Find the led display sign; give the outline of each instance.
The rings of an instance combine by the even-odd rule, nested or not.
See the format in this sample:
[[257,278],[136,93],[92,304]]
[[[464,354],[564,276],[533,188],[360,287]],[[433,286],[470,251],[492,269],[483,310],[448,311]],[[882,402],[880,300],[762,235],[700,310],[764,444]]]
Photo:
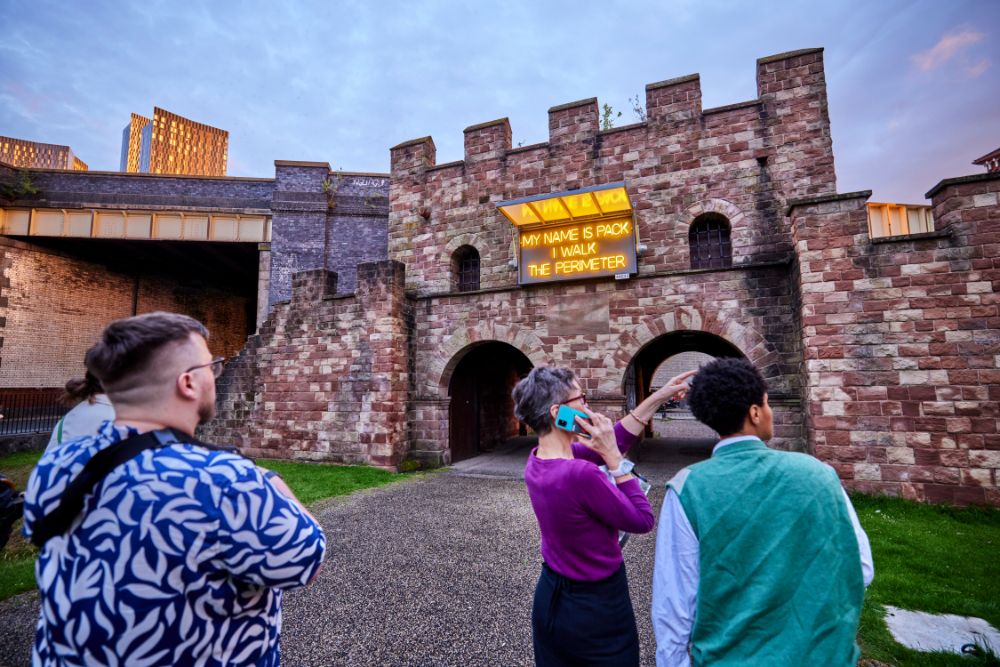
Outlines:
[[518,251],[519,283],[523,285],[608,276],[622,277],[637,273],[636,236],[630,203],[623,182],[609,185],[501,203],[497,207],[518,228]]
[[631,217],[597,220],[566,225],[521,230],[519,242],[520,255],[519,264],[519,284],[528,284],[590,277],[611,276],[624,273],[636,273],[637,267],[633,223]]

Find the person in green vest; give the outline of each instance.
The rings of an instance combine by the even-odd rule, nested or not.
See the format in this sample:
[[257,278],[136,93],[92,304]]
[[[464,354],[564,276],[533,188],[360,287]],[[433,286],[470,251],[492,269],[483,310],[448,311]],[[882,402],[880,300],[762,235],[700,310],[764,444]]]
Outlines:
[[809,455],[769,449],[764,443],[773,436],[773,416],[765,382],[755,367],[744,358],[723,358],[703,366],[692,380],[688,398],[693,415],[722,436],[709,459],[685,468],[669,481],[658,528],[653,585],[652,619],[657,642],[657,667],[788,665],[854,666],[860,653],[855,641],[865,589],[875,575],[868,540],[834,469]]

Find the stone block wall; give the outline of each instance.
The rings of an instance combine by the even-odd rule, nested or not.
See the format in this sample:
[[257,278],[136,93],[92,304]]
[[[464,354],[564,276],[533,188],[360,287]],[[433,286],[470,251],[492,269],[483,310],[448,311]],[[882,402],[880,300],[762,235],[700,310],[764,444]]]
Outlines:
[[226,446],[235,446],[241,449],[254,446],[249,437],[256,404],[256,399],[260,378],[257,351],[261,345],[261,337],[259,333],[248,337],[245,345],[238,354],[230,358],[225,365],[223,375],[216,380],[216,417],[208,423],[198,428],[197,437],[205,441]]
[[[517,348],[535,364],[564,364],[578,371],[585,391],[610,413],[622,413],[627,370],[644,346],[671,332],[705,333],[724,340],[759,364],[769,379],[778,408],[778,446],[801,450],[805,442],[800,407],[801,342],[795,281],[790,280],[792,241],[783,211],[786,201],[816,192],[833,193],[835,186],[821,49],[779,55],[758,61],[758,99],[715,109],[702,109],[699,76],[693,75],[648,85],[646,91],[647,121],[602,132],[596,98],[550,108],[548,142],[513,149],[509,121],[504,118],[465,129],[465,160],[438,166],[433,139],[424,136],[391,149],[392,176],[388,255],[406,265],[407,288],[414,297],[414,399],[410,414],[414,455],[431,460],[447,460],[449,378],[471,344],[496,340]],[[647,247],[639,256],[639,275],[627,281],[597,280],[517,287],[515,232],[495,208],[499,201],[609,183],[624,181],[634,208],[639,242]],[[692,272],[687,238],[691,222],[704,213],[722,214],[731,222],[734,269]],[[454,294],[450,257],[462,245],[473,245],[480,253],[481,292],[473,294]],[[574,329],[573,317],[586,318],[588,326]]]
[[270,304],[288,299],[291,295],[293,275],[304,270],[324,269],[338,273],[340,293],[347,294],[353,293],[357,264],[387,259],[386,236],[389,180],[387,175],[331,171],[328,163],[276,161],[276,182],[270,207],[273,213],[269,297]]
[[931,193],[936,227],[935,233],[869,240],[865,204],[869,192],[800,201],[790,209],[790,219],[799,257],[808,429],[815,454],[835,466],[850,488],[936,502],[1000,504],[997,475],[1000,464],[1000,320],[997,291],[1000,280],[1000,177],[987,175],[941,182]]
[[765,143],[773,153],[770,169],[774,179],[784,184],[782,188],[787,198],[794,198],[836,192],[836,180],[822,49],[809,49],[785,53],[759,59],[757,63],[757,84],[759,97],[764,103],[766,138]]
[[119,173],[115,172],[88,172],[32,169],[30,173],[31,180],[40,190],[39,196],[31,201],[37,206],[74,208],[103,207],[150,210],[167,208],[173,210],[195,210],[216,209],[220,212],[246,212],[267,213],[274,188],[274,178],[220,178]]
[[204,438],[218,442],[238,444],[247,455],[371,464],[384,467],[397,467],[408,450],[406,406],[409,382],[408,328],[411,316],[403,288],[403,267],[396,262],[384,262],[359,264],[354,294],[338,294],[338,276],[323,269],[300,272],[293,277],[292,300],[275,304],[266,322],[232,367],[228,367],[219,382],[220,406],[216,419],[201,430]]
[[[729,342],[753,361],[768,379],[776,414],[775,447],[800,450],[806,447],[800,405],[798,328],[789,313],[794,311],[787,262],[715,272],[689,272],[617,282],[608,280],[534,286],[530,289],[419,297],[414,298],[413,365],[415,392],[410,414],[412,446],[416,457],[434,461],[447,461],[449,383],[457,365],[474,344],[490,341],[504,342],[525,354],[533,365],[567,365],[577,373],[589,402],[611,415],[623,415],[625,370],[643,348],[661,336],[678,331],[702,334]],[[604,313],[582,325],[576,316],[585,313]]]
[[701,213],[715,212],[726,216],[732,225],[733,264],[773,261],[791,253],[790,235],[780,212],[788,199],[836,191],[821,49],[814,49],[761,59],[758,63],[758,99],[715,109],[702,110],[698,75],[647,85],[647,121],[601,132],[596,98],[550,108],[548,142],[513,149],[509,122],[505,118],[465,129],[465,160],[437,166],[434,142],[429,136],[400,144],[391,150],[392,176],[388,250],[390,258],[407,264],[407,288],[422,296],[450,291],[450,257],[460,245],[473,245],[481,256],[481,285],[484,289],[516,287],[518,274],[511,264],[516,256],[512,226],[495,210],[500,201],[625,180],[633,204],[640,243],[649,247],[640,260],[640,274],[647,275],[689,268],[688,235],[689,224]]

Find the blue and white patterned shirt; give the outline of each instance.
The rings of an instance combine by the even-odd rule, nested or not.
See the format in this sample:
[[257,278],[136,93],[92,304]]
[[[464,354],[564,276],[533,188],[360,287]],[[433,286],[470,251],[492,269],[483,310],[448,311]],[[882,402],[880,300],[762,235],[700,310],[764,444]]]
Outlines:
[[[41,604],[32,665],[206,665],[276,665],[280,663],[281,590],[305,585],[317,571],[325,554],[325,536],[320,526],[268,482],[252,462],[236,454],[186,444],[145,451],[112,471],[85,500],[84,511],[66,534],[48,540],[35,564]],[[106,421],[97,435],[74,440],[43,456],[28,482],[24,507],[24,534],[30,537],[35,522],[56,506],[64,489],[95,453],[133,433]]]

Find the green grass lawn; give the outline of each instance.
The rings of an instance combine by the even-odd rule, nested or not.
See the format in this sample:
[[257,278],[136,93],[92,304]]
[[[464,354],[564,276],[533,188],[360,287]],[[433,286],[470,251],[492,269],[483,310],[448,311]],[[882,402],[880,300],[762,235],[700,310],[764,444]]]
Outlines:
[[[0,600],[35,587],[34,565],[36,550],[30,543],[21,536],[21,521],[14,524],[10,540],[0,554]],[[0,471],[13,481],[17,489],[23,491],[31,471],[41,456],[41,451],[18,453],[0,457]]]
[[879,497],[854,496],[852,500],[872,546],[876,577],[866,593],[859,638],[864,656],[900,667],[917,666],[996,664],[955,655],[921,653],[906,649],[893,640],[883,620],[883,605],[933,613],[947,613],[979,617],[1000,629],[1000,510],[922,505],[901,500]]
[[[331,497],[346,495],[358,490],[380,486],[405,478],[401,475],[368,466],[346,466],[261,459],[257,461],[261,466],[278,472],[301,501],[307,504]],[[34,566],[36,549],[20,535],[21,522],[17,522],[8,544],[0,553],[0,600],[35,587]],[[41,452],[26,452],[0,457],[0,471],[13,480],[19,490],[24,489],[31,471],[40,457]]]
[[258,460],[260,465],[279,473],[302,503],[307,504],[330,497],[346,495],[358,490],[380,486],[404,478],[401,475],[368,466],[345,466],[273,460]]

